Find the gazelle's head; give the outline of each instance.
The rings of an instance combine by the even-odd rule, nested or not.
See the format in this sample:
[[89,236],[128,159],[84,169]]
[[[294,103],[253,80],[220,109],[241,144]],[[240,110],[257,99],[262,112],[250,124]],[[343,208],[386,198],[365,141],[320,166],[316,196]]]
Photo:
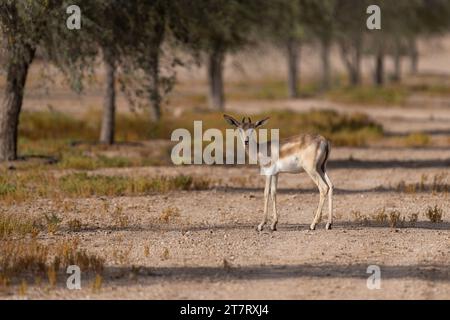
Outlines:
[[249,141],[254,138],[254,135],[255,129],[267,123],[269,119],[268,117],[262,120],[260,120],[254,123],[253,124],[250,118],[251,117],[247,117],[247,121],[246,122],[246,117],[243,118],[241,122],[240,122],[232,117],[224,114],[224,117],[227,122],[231,125],[237,128],[239,136],[245,146],[249,146]]

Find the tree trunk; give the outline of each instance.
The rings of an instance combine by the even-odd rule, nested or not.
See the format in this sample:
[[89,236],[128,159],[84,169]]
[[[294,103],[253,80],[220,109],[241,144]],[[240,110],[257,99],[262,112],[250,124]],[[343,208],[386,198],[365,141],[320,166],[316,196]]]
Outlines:
[[160,85],[160,71],[159,67],[160,63],[159,58],[160,58],[159,49],[156,49],[151,55],[150,60],[151,60],[149,73],[150,72],[151,83],[150,94],[150,117],[152,121],[157,122],[161,119],[162,114],[161,110],[161,106],[162,98],[160,90],[161,90]]
[[376,54],[375,60],[376,58],[375,65],[376,63],[375,69],[374,80],[376,85],[381,87],[384,83],[384,53],[382,49],[381,50],[380,48]]
[[116,68],[114,63],[112,59],[105,57],[104,60],[106,71],[106,89],[104,99],[103,111],[101,128],[100,141],[101,143],[110,144],[110,145],[114,143],[115,125],[116,101],[115,76]]
[[410,40],[410,49],[409,47],[411,63],[410,66],[410,71],[413,75],[417,74],[418,70],[419,55],[417,46],[417,42],[415,38],[414,38]]
[[218,110],[224,110],[224,94],[223,71],[225,56],[225,54],[223,50],[219,48],[215,48],[209,55],[208,60],[208,70],[209,96],[209,104],[211,109]]
[[289,98],[297,98],[299,94],[298,93],[298,83],[299,79],[298,75],[299,67],[299,63],[300,47],[297,41],[293,39],[289,39],[287,42],[288,77],[288,90]]
[[17,52],[10,52],[7,63],[7,70],[5,94],[0,109],[0,161],[17,160],[17,148],[19,117],[22,105],[25,85],[29,67],[34,58],[35,53],[35,49],[27,45],[23,45],[19,50],[12,50]]
[[361,49],[362,43],[360,39],[355,39],[350,46],[346,41],[340,41],[341,55],[342,59],[347,70],[351,86],[355,86],[360,85],[361,81]]
[[394,52],[394,71],[393,80],[396,82],[400,82],[401,80],[401,47],[399,42],[398,41],[395,45]]
[[396,52],[394,55],[394,71],[393,80],[396,82],[400,82],[401,80],[401,59],[400,55]]
[[325,38],[321,40],[321,54],[322,70],[322,74],[321,89],[324,91],[329,89],[331,84],[331,79],[330,58],[330,52],[331,44],[329,39]]
[[357,86],[361,84],[361,48],[359,47],[354,49],[356,50],[355,54],[355,59],[354,63],[355,63],[350,79],[352,87],[353,86]]

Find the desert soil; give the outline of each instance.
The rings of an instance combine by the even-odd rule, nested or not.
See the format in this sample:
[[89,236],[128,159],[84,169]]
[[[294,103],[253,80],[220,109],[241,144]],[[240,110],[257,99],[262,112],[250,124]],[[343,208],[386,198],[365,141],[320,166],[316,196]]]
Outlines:
[[[332,230],[325,230],[323,221],[314,232],[308,229],[318,202],[318,192],[306,174],[280,176],[278,197],[279,223],[278,230],[258,232],[254,229],[262,217],[264,179],[256,168],[215,166],[157,167],[103,169],[93,172],[102,174],[148,176],[187,174],[213,179],[211,190],[176,192],[136,197],[69,199],[74,208],[63,215],[63,225],[54,235],[42,234],[37,238],[47,244],[79,238],[81,247],[106,259],[101,290],[94,292],[91,288],[94,276],[82,274],[82,290],[67,290],[63,278],[55,289],[28,284],[27,298],[90,299],[320,299],[450,299],[450,198],[447,192],[416,191],[404,192],[397,189],[403,182],[432,184],[433,180],[449,185],[450,150],[446,147],[408,148],[381,147],[369,148],[333,148],[330,156],[329,174],[335,186],[334,205],[335,222]],[[344,106],[335,103],[311,100],[256,102],[228,102],[229,110],[246,110],[250,113],[281,108],[303,111],[309,108],[330,108],[346,112],[363,111],[382,123],[387,131],[398,135],[420,130],[449,141],[450,131],[450,103],[447,99],[418,101],[407,108]],[[41,217],[44,212],[54,212],[56,205],[53,200],[41,199],[33,203],[10,206],[6,211]],[[384,207],[386,214],[397,211],[407,220],[394,227],[373,220]],[[372,290],[367,287],[369,265],[378,265],[381,272],[381,288]],[[427,208],[436,205],[443,209],[443,222],[432,224],[425,215]],[[111,213],[119,207],[128,219],[127,225],[117,225]],[[162,212],[170,207],[180,214],[167,222],[160,220]],[[80,232],[70,231],[66,222],[76,218],[84,224]],[[16,285],[7,293],[0,293],[2,299],[19,298]],[[33,97],[27,98],[24,109],[33,109]],[[418,220],[415,224],[408,220],[417,213]],[[69,100],[68,105],[79,108],[83,103],[75,105]],[[365,216],[371,220],[367,223],[360,219]],[[324,220],[328,214],[325,205]],[[101,102],[101,92],[96,99]]]
[[[282,175],[279,182],[278,206],[280,215],[278,231],[257,232],[254,227],[261,221],[263,200],[262,190],[264,179],[255,168],[198,166],[101,169],[94,173],[148,176],[187,174],[211,178],[214,182],[212,190],[175,192],[138,197],[72,199],[75,209],[63,214],[64,221],[76,218],[83,222],[83,230],[74,233],[64,226],[54,235],[42,234],[38,239],[48,244],[78,237],[82,247],[106,259],[102,288],[97,293],[91,290],[92,276],[82,277],[82,290],[67,290],[63,280],[56,289],[48,290],[43,286],[29,285],[27,296],[31,298],[51,298],[200,299],[330,299],[369,299],[373,298],[390,299],[450,299],[450,198],[448,193],[416,192],[399,192],[396,187],[402,182],[419,183],[425,175],[429,185],[435,176],[444,175],[444,182],[448,183],[447,175],[450,164],[450,153],[447,149],[334,148],[328,170],[335,186],[335,221],[333,230],[325,230],[322,222],[315,231],[307,230],[318,202],[318,194],[315,187],[305,174]],[[37,203],[12,206],[9,210],[37,216],[56,210],[54,201],[41,199]],[[371,221],[367,224],[356,217],[368,216],[372,221],[383,207],[387,213],[397,210],[407,220],[393,228],[386,223]],[[366,273],[369,265],[378,265],[381,271],[381,289],[369,290],[366,284],[370,274]],[[431,223],[425,216],[427,206],[440,206],[444,212],[443,222]],[[111,213],[118,206],[128,218],[128,224],[121,226],[116,224]],[[179,216],[165,222],[159,218],[167,207],[178,208]],[[419,219],[415,224],[408,221],[413,213],[419,213]],[[13,291],[2,298],[18,298]],[[105,202],[110,209],[105,211]]]

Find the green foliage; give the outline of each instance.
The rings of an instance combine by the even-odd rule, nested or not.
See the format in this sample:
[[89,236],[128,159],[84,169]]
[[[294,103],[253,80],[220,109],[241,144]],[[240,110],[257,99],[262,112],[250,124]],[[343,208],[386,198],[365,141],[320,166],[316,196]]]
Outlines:
[[[199,177],[195,177],[184,175],[170,176],[148,177],[110,176],[96,174],[93,175],[82,172],[67,174],[59,177],[48,171],[26,171],[22,173],[15,173],[7,172],[3,173],[0,181],[0,185],[4,184],[8,184],[12,186],[9,193],[0,194],[0,202],[9,203],[28,201],[32,201],[38,198],[53,198],[58,199],[66,197],[116,196],[131,196],[142,195],[150,193],[163,193],[176,190],[202,190],[210,188],[211,180]],[[61,219],[54,213],[44,217],[49,229],[56,231]]]
[[19,133],[21,137],[35,140],[42,139],[66,139],[75,138],[79,140],[91,140],[97,138],[98,123],[94,123],[73,117],[63,113],[59,112],[37,111],[39,112],[28,112],[24,111],[21,114],[19,129]]
[[70,196],[89,196],[98,195],[115,196],[135,194],[144,194],[152,192],[166,192],[172,190],[188,190],[192,188],[193,179],[189,176],[177,176],[173,178],[168,178],[164,177],[158,178],[131,178],[119,176],[88,175],[85,173],[78,173],[65,176],[60,179],[60,186],[63,193]]
[[354,104],[369,105],[404,105],[409,94],[409,91],[404,87],[395,86],[381,87],[373,87],[364,86],[360,87],[350,87],[335,89],[327,93],[327,95],[330,99],[338,102]]
[[[270,113],[271,119],[268,128],[280,128],[280,137],[284,138],[304,132],[310,132],[323,134],[339,145],[363,145],[374,139],[382,137],[383,133],[382,127],[363,114],[359,113],[351,115],[340,114],[334,111],[326,110],[322,111],[311,111],[303,113],[298,113],[287,111],[279,111]],[[118,115],[117,137],[119,141],[130,141],[153,139],[170,139],[171,133],[178,128],[185,128],[192,132],[194,121],[199,120],[203,121],[203,130],[210,128],[217,128],[223,131],[228,128],[220,112],[186,112],[182,117],[176,118],[164,116],[159,123],[151,122],[148,118],[136,115]],[[49,112],[34,112],[32,113],[24,113],[20,128],[22,135],[28,139],[35,139],[44,138],[69,141],[95,140],[98,135],[100,118],[98,114],[88,113],[80,120],[62,115],[55,115]],[[94,169],[102,166],[111,166],[118,167],[130,165],[130,160],[118,157],[100,157],[94,158],[75,153],[64,153],[59,166],[66,168]],[[264,118],[267,114],[258,114],[251,117],[255,119]],[[86,130],[76,130],[78,126]],[[242,118],[243,114],[237,117]]]
[[[19,134],[24,138],[31,140],[39,140],[43,139],[54,140],[85,141],[96,141],[99,135],[100,129],[100,113],[96,112],[88,111],[81,117],[74,117],[63,113],[50,111],[26,112],[21,112],[21,118],[19,128]],[[152,125],[148,118],[133,114],[119,114],[117,118],[116,136],[119,141],[132,140],[138,140],[150,138],[153,131],[151,127],[157,128],[156,124]]]
[[364,114],[358,113],[351,115],[340,114],[335,111],[326,111],[313,111],[297,114],[293,112],[276,112],[271,114],[271,118],[268,127],[273,128],[280,128],[280,137],[283,138],[298,134],[299,132],[311,132],[321,134],[330,139],[334,145],[343,145],[358,146],[365,145],[372,140],[380,139],[383,135],[383,130],[381,126],[373,121]]
[[411,133],[407,136],[405,138],[405,145],[409,147],[424,147],[428,145],[429,145],[431,140],[429,135],[419,132],[415,132],[417,133]]
[[2,182],[0,185],[0,194],[1,196],[5,195],[14,194],[16,191],[16,186],[12,184],[7,183],[6,181],[2,181]]
[[118,168],[131,166],[133,164],[131,160],[127,158],[123,157],[107,157],[101,155],[97,157],[92,157],[80,155],[72,155],[69,153],[64,153],[61,160],[58,164],[58,167],[64,169],[94,170],[94,169],[108,167],[116,167]]
[[265,4],[265,1],[223,0],[200,0],[198,1],[188,2],[182,1],[176,2],[176,7],[174,11],[178,13],[177,19],[172,21],[172,26],[173,33],[178,41],[197,54],[201,51],[207,52],[218,49],[227,51],[242,47],[249,41],[253,28],[261,21],[257,19]]

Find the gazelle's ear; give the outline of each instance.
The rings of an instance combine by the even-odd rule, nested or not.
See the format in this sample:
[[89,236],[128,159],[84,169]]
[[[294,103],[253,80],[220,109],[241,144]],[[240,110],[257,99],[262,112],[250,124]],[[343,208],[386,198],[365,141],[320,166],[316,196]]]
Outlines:
[[223,116],[226,121],[231,125],[237,127],[241,126],[240,125],[240,122],[235,119],[232,117],[228,115],[224,114]]
[[255,123],[255,128],[262,126],[266,124],[270,118],[268,116],[267,118],[260,120]]

